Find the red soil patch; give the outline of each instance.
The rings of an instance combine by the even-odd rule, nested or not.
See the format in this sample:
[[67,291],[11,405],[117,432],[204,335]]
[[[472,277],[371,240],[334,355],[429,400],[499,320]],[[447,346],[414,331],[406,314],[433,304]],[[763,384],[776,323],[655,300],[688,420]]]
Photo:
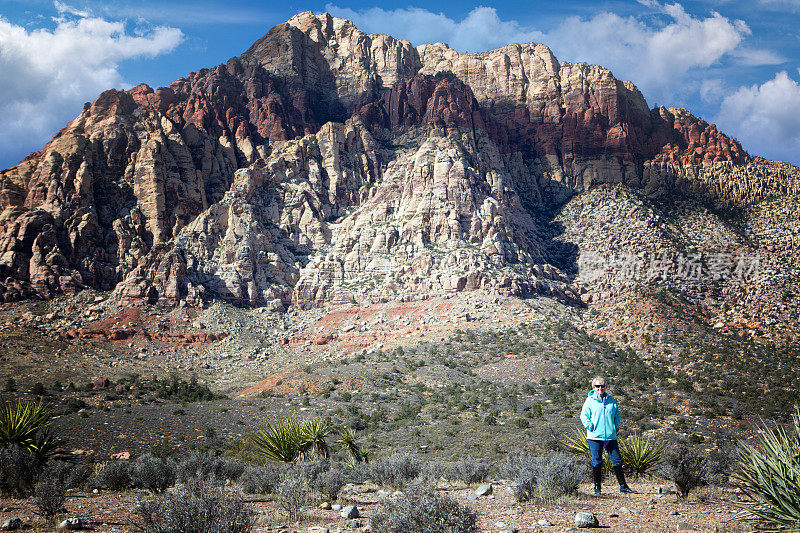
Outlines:
[[[138,307],[131,307],[120,310],[115,314],[105,319],[97,321],[82,329],[71,329],[58,334],[67,339],[103,339],[113,341],[136,339],[156,340],[166,343],[201,344],[208,344],[221,340],[226,335],[213,333],[184,331],[170,332],[160,332],[152,320],[143,315]],[[170,329],[187,329],[184,324]],[[192,318],[192,313],[188,311],[186,319]],[[172,323],[176,322],[172,316]]]

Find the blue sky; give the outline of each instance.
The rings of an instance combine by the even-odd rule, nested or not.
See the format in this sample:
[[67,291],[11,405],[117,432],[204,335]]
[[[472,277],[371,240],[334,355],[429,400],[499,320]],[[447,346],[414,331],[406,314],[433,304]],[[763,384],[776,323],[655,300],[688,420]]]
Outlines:
[[295,1],[279,2],[200,0],[117,0],[113,3],[90,0],[0,0],[0,153],[0,169],[13,165],[28,153],[39,148],[105,88],[128,88],[143,81],[156,88],[196,70],[218,64],[243,52],[268,29],[302,11],[324,12],[352,19],[363,31],[386,33],[417,43],[444,41],[460,51],[484,51],[512,42],[537,41],[549,45],[560,61],[584,61],[609,67],[617,78],[631,80],[641,89],[651,106],[685,107],[741,141],[750,153],[800,165],[800,0],[717,0],[662,3],[655,0],[595,2],[542,1],[475,3],[455,2]]

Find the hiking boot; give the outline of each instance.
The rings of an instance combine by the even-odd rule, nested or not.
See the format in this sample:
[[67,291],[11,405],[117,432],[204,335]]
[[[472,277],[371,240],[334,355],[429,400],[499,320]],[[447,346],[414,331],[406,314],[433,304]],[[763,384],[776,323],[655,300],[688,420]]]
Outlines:
[[638,493],[629,487],[626,483],[622,466],[613,466],[614,472],[619,484],[619,493],[631,494]]
[[602,466],[593,467],[594,494],[595,495],[600,495],[601,493],[602,470]]

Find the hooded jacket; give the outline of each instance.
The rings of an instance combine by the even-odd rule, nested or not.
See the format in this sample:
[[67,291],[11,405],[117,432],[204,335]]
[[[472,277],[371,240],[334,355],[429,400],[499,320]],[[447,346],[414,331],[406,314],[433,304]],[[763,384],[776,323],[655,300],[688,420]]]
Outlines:
[[595,390],[592,390],[585,401],[581,413],[581,421],[587,431],[587,439],[592,440],[617,440],[617,432],[621,423],[621,416],[615,400],[610,394],[606,394],[602,400]]

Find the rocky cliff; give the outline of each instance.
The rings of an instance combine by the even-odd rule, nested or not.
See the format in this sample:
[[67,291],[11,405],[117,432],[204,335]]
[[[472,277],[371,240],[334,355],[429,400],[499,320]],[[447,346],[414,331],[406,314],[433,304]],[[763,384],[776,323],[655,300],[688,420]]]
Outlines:
[[734,210],[798,192],[798,168],[749,156],[737,142],[683,109],[650,108],[633,84],[617,80],[605,67],[559,62],[544,44],[519,44],[480,54],[461,54],[440,43],[417,47],[387,35],[366,35],[347,20],[305,12],[274,28],[242,55],[212,69],[203,69],[155,90],[142,84],[128,91],[107,90],[43,148],[0,174],[0,296],[5,301],[87,288],[112,289],[123,299],[203,305],[213,298],[272,309],[380,299],[409,299],[482,287],[512,295],[545,294],[576,305],[587,299],[574,279],[582,244],[553,237],[570,226],[552,218],[572,198],[599,186],[618,185],[655,201],[683,197],[719,209]]

